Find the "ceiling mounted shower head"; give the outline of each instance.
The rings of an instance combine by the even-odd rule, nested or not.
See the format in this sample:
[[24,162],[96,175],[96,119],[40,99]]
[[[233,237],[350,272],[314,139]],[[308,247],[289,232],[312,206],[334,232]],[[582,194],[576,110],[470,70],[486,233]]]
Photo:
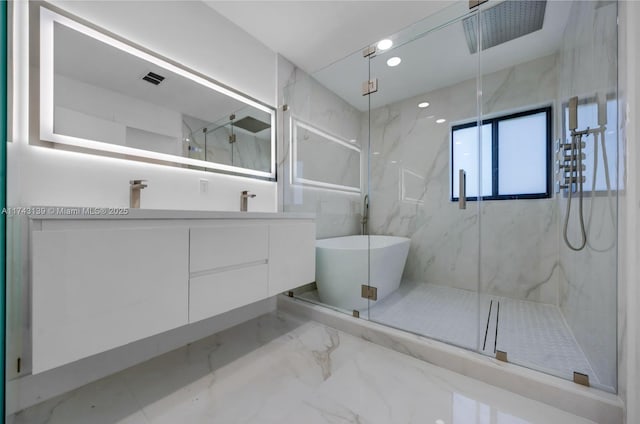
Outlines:
[[[480,30],[483,50],[493,47],[542,29],[546,7],[546,0],[538,1],[507,0],[480,13]],[[472,16],[465,18],[462,23],[470,54],[477,53],[478,17]]]
[[257,133],[261,131],[271,127],[271,125],[250,116],[247,116],[237,121],[233,121],[233,126],[237,128],[241,128],[248,131],[252,133]]

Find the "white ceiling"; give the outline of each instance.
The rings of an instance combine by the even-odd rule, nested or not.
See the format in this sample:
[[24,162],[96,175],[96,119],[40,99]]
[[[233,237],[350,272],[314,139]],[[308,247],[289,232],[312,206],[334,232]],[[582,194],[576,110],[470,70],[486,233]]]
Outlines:
[[282,55],[308,73],[313,73],[330,64],[337,61],[369,44],[394,33],[423,18],[455,3],[451,1],[308,1],[229,1],[203,0],[212,8],[259,40],[272,50]]
[[[315,77],[319,82],[358,109],[364,111],[473,78],[477,71],[477,55],[470,54],[465,39],[462,24],[459,20],[421,37],[417,36],[467,12],[466,5],[459,1],[230,1],[204,0],[207,4],[269,47]],[[572,2],[548,0],[543,29],[482,52],[482,72],[485,74],[558,52]],[[369,62],[361,56],[361,48],[390,36],[396,43],[393,49],[380,54]],[[361,85],[368,77],[369,73],[379,80],[380,90],[373,96],[365,97],[361,96]],[[386,65],[386,60],[393,56],[402,57],[402,63],[393,69]],[[503,0],[491,0],[492,4]]]
[[[462,22],[458,20],[450,24],[427,33],[422,37],[415,38],[415,28],[411,28],[411,36],[401,33],[393,37],[399,40],[413,40],[405,43],[399,42],[397,46],[374,57],[368,64],[358,52],[314,74],[315,78],[327,88],[361,111],[372,109],[474,78],[478,71],[478,56],[469,52],[464,34]],[[482,51],[481,71],[484,75],[557,52],[560,48],[564,31],[571,7],[571,2],[559,1],[549,1],[546,7],[543,29]],[[361,85],[368,77],[369,72],[371,77],[378,79],[378,92],[371,96],[361,96]],[[386,61],[393,56],[401,57],[402,63],[394,68],[387,66]],[[431,28],[425,25],[425,31]]]
[[[238,119],[249,110],[254,117],[269,122],[268,114],[253,108],[237,100],[203,86],[187,78],[177,74],[62,25],[55,25],[54,68],[55,74],[60,74],[79,81],[138,99],[212,123],[229,116],[231,112],[239,113]],[[164,81],[156,86],[141,79],[149,72],[153,72],[165,77]]]

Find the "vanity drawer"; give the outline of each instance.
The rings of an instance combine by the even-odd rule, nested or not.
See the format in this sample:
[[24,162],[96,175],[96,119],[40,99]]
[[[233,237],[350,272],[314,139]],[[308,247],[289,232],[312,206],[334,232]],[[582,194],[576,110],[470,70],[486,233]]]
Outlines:
[[214,316],[238,307],[266,298],[268,294],[268,265],[264,263],[190,278],[189,288],[189,322],[191,323]]
[[266,261],[268,257],[268,224],[249,224],[247,225],[235,225],[211,227],[190,227],[190,272],[195,273],[220,268],[261,261]]

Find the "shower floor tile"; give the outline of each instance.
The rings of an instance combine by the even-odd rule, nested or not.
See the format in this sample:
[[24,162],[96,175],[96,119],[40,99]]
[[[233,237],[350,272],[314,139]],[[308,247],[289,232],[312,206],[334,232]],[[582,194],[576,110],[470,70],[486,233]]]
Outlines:
[[[369,312],[369,318],[374,321],[423,335],[427,335],[432,338],[469,349],[476,349],[480,335],[480,326],[484,337],[484,325],[478,325],[482,318],[486,321],[487,313],[479,309],[477,293],[469,291],[431,284],[423,284],[403,281],[399,289],[386,298],[372,306]],[[364,317],[367,311],[362,311]]]
[[[597,377],[563,317],[559,308],[551,305],[487,295],[460,289],[421,282],[403,281],[399,289],[367,310],[361,310],[361,317],[393,327],[473,350],[479,350],[486,355],[495,356],[495,349],[507,352],[509,362],[514,363],[568,379],[572,379],[574,370],[589,375],[592,385],[599,385]],[[298,296],[319,303],[316,290]],[[498,320],[497,307],[499,301],[500,307]],[[492,299],[491,318],[489,311]],[[496,319],[498,330],[496,334]]]

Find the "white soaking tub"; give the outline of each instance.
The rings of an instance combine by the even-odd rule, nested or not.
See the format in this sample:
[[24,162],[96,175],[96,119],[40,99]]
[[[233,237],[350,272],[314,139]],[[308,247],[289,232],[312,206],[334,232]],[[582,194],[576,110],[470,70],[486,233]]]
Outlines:
[[[373,235],[371,236],[350,236],[325,239],[316,241],[316,281],[319,297],[323,303],[346,310],[360,309],[366,309],[368,305],[368,300],[361,297],[361,286],[366,285],[370,280],[370,285],[377,288],[377,301],[380,301],[398,288],[400,283],[410,244],[410,239],[402,237]],[[369,248],[371,269],[369,275]],[[376,301],[371,301],[372,306]]]

